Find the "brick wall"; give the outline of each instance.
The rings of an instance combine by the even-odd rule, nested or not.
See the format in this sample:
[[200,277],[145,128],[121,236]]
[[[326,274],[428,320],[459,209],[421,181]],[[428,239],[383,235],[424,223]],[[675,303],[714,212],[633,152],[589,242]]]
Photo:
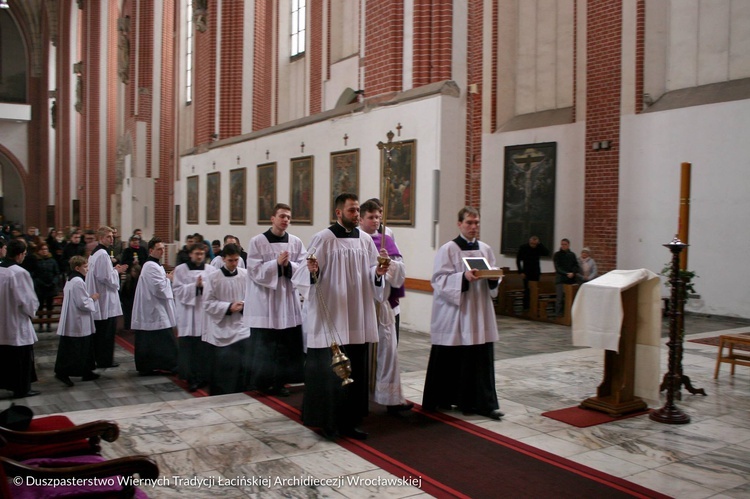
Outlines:
[[479,93],[471,94],[465,89],[467,101],[466,131],[465,178],[465,199],[466,205],[479,207],[481,203],[481,172],[482,150],[481,140],[482,128],[482,105],[483,57],[483,0],[468,0],[467,52],[468,56],[467,67],[467,85],[476,84]]
[[366,3],[365,12],[365,20],[367,28],[365,34],[365,97],[371,97],[385,93],[402,90],[403,55],[403,0],[371,0]]
[[223,2],[221,19],[220,68],[220,98],[219,121],[219,135],[221,139],[241,135],[243,73],[244,21],[244,2]]
[[439,81],[451,79],[452,75],[452,40],[453,4],[452,0],[414,0],[413,73],[413,86],[417,87]]
[[[587,12],[587,92],[586,114],[585,173],[586,181],[584,199],[584,245],[589,246],[597,257],[600,273],[616,268],[619,185],[619,152],[621,81],[622,0],[589,0]],[[611,149],[594,151],[591,146],[594,141],[610,140]]]

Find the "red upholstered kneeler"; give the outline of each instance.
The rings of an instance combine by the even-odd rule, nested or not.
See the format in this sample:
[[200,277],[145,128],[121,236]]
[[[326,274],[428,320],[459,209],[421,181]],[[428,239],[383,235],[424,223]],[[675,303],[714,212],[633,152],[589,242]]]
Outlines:
[[101,438],[110,442],[115,440],[119,435],[119,431],[115,423],[103,421],[97,421],[76,426],[67,416],[46,416],[33,419],[27,431],[16,432],[0,427],[0,435],[6,442],[5,446],[0,446],[0,456],[8,457],[17,460],[24,460],[33,458],[90,454],[97,454],[100,450],[99,442]]

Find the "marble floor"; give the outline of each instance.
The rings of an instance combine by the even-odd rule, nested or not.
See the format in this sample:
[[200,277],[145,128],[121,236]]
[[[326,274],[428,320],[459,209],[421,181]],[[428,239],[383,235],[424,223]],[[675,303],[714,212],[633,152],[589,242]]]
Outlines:
[[[70,389],[52,377],[57,342],[54,333],[42,333],[35,350],[40,381],[33,386],[43,394],[16,402],[31,406],[37,415],[63,413],[78,423],[104,418],[117,421],[122,432],[118,441],[103,445],[103,454],[109,458],[144,453],[156,459],[162,473],[162,483],[146,490],[150,497],[423,497],[428,495],[410,484],[385,486],[383,478],[397,478],[243,394],[194,398],[163,377],[137,377],[131,355],[118,346],[116,356],[119,368],[105,370],[98,381],[77,383]],[[696,386],[706,389],[707,397],[684,394],[676,404],[693,418],[688,425],[664,425],[641,416],[603,425],[579,429],[539,415],[545,411],[569,407],[594,394],[601,377],[604,356],[601,351],[571,346],[569,327],[500,317],[498,321],[501,338],[495,345],[497,391],[505,418],[500,422],[454,412],[450,414],[498,433],[677,498],[750,498],[750,368],[739,366],[733,378],[724,364],[718,380],[713,379],[716,351],[714,346],[685,342],[684,369]],[[420,403],[430,345],[428,336],[402,330],[399,351],[405,395],[411,400]],[[750,332],[749,321],[688,316],[686,322],[687,339],[715,336],[723,332]],[[298,483],[303,478],[330,481],[312,486]],[[8,406],[0,390],[0,409]],[[651,402],[650,407],[663,406],[664,400]],[[666,346],[662,358],[666,365]]]

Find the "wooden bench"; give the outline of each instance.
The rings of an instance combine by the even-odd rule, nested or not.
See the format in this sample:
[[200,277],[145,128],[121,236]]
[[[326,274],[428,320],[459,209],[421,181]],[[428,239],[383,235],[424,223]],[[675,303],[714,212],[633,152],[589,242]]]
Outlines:
[[[731,364],[731,375],[735,375],[735,367],[737,364],[750,367],[750,351],[746,354],[739,354],[734,352],[735,345],[742,345],[750,347],[750,336],[737,334],[720,335],[719,347],[714,375],[714,379],[718,378],[721,363],[727,363]],[[728,346],[728,354],[723,356],[724,346]]]

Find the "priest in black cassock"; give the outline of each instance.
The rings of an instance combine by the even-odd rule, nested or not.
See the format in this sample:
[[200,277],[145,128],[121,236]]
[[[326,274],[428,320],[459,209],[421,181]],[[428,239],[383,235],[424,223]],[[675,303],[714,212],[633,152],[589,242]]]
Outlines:
[[[388,271],[388,264],[378,264],[378,251],[370,236],[358,229],[360,210],[357,195],[345,193],[338,196],[335,201],[337,222],[315,235],[309,247],[307,265],[298,267],[292,279],[305,300],[305,317],[303,325],[307,348],[302,416],[304,425],[321,428],[329,439],[339,435],[362,440],[368,435],[356,428],[368,411],[368,374],[367,355],[369,344],[378,341],[375,301],[384,301],[383,275]],[[337,342],[351,362],[353,383],[342,387],[342,381],[331,369],[332,351],[330,347],[333,341]]]
[[494,356],[493,343],[499,339],[492,297],[497,295],[499,279],[480,279],[476,274],[476,269],[467,271],[463,257],[485,257],[490,267],[495,268],[495,255],[488,245],[478,240],[480,216],[478,210],[466,206],[459,211],[458,218],[459,237],[441,246],[435,258],[431,283],[434,290],[431,325],[431,340],[432,344],[426,377],[422,405],[425,410],[449,409],[454,406],[466,413],[475,413],[499,420],[504,414],[500,411],[495,386]]
[[152,238],[148,244],[148,257],[143,266],[136,290],[132,318],[132,327],[135,332],[135,347],[134,358],[137,371],[141,374],[175,373],[178,369],[177,346],[173,330],[176,324],[174,300],[171,284],[172,274],[167,274],[160,262],[166,248],[159,238]]
[[0,266],[0,389],[12,390],[14,399],[39,395],[39,391],[31,390],[31,383],[37,381],[34,360],[33,344],[38,340],[31,319],[35,315],[39,305],[31,276],[20,264],[26,256],[27,246],[24,241],[13,239],[8,243],[6,257]]
[[291,208],[286,204],[280,203],[275,206],[270,220],[272,225],[267,231],[252,238],[248,244],[247,269],[247,287],[245,299],[246,308],[244,316],[245,323],[251,327],[250,347],[251,365],[251,377],[250,386],[269,394],[285,396],[290,393],[284,384],[304,382],[304,358],[300,300],[291,280],[294,271],[305,264],[306,251],[301,239],[287,232],[292,217]]

